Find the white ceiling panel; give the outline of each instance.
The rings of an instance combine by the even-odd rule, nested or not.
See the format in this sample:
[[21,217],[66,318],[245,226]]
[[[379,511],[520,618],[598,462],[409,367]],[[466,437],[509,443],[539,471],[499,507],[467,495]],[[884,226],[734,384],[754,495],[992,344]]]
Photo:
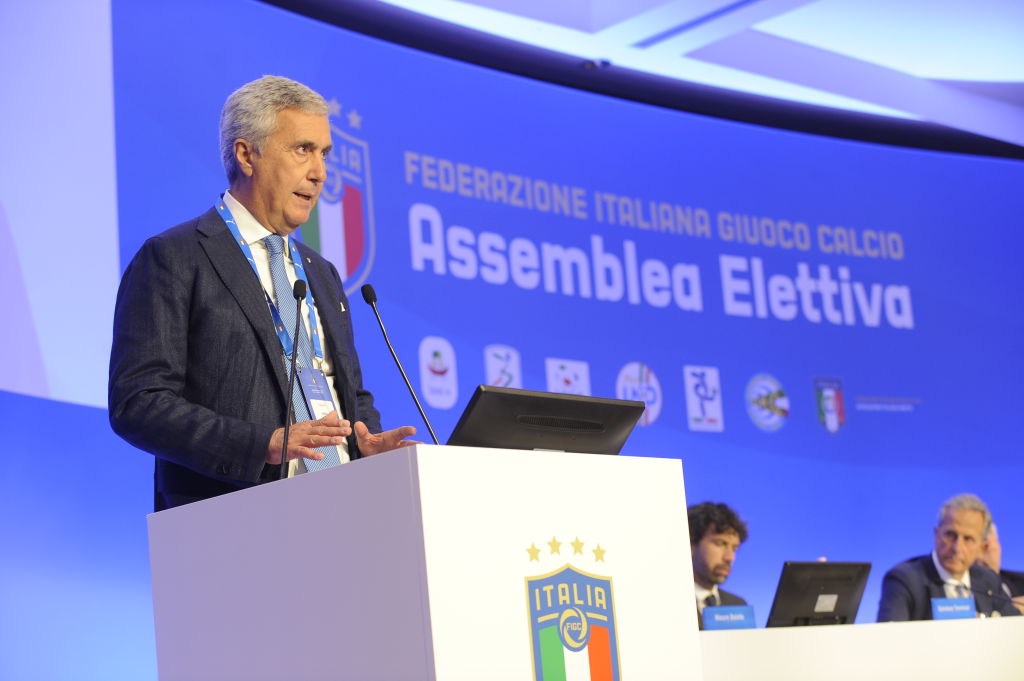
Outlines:
[[973,0],[966,2],[923,0],[469,0],[377,0],[432,17],[538,47],[674,79],[835,108],[933,122],[1019,145],[1024,144],[1024,0]]

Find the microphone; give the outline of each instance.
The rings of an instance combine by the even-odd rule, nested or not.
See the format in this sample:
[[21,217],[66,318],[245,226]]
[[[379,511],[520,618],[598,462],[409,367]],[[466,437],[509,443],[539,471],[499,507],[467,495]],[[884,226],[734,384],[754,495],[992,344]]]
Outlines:
[[290,361],[290,371],[285,412],[285,423],[284,427],[280,468],[280,479],[286,479],[288,463],[287,457],[289,433],[292,420],[293,395],[296,372],[297,354],[299,334],[299,324],[301,324],[301,306],[306,294],[306,282],[301,279],[297,279],[293,287],[293,296],[296,301],[296,323],[294,332],[292,336],[293,342],[293,348]]
[[361,291],[364,301],[372,308],[381,329],[384,339],[414,401],[435,445],[440,444],[435,434],[412,386],[400,362],[396,352],[389,338],[376,305],[377,297],[374,289],[371,284],[366,284],[361,287]]

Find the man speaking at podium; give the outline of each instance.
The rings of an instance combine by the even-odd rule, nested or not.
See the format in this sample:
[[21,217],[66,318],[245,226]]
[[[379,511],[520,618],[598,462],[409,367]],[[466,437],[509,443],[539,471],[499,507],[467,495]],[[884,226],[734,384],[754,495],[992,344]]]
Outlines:
[[[326,178],[326,159],[332,145],[327,102],[312,89],[286,78],[266,76],[236,89],[225,102],[220,120],[220,151],[230,188],[221,197],[211,193],[212,207],[204,214],[147,240],[126,269],[117,297],[108,391],[110,423],[121,438],[156,456],[155,509],[162,510],[279,478],[290,359],[296,322],[301,319],[296,348],[299,366],[293,391],[295,423],[290,432],[287,458],[289,476],[403,446],[415,431],[410,425],[383,433],[371,393],[364,388],[353,338],[348,302],[337,271],[326,259],[289,236],[308,220]],[[307,281],[306,294],[297,300],[296,279]]]

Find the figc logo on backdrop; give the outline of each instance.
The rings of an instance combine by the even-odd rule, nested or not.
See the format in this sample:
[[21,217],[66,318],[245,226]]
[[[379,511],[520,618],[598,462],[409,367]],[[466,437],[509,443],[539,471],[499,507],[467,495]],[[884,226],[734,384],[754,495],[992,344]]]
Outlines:
[[338,268],[347,295],[352,295],[367,280],[375,257],[375,234],[369,144],[355,133],[362,129],[363,117],[353,108],[342,114],[343,105],[333,98],[328,102],[333,146],[327,158],[327,176],[318,202],[302,230],[303,240],[329,260]]
[[846,421],[845,407],[841,380],[837,378],[815,378],[814,383],[815,396],[819,422],[821,422],[830,433],[835,433]]

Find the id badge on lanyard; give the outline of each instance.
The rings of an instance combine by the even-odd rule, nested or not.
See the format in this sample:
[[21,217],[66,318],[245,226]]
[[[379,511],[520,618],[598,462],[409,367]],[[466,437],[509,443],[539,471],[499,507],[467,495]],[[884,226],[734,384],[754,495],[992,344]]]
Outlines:
[[313,419],[319,419],[336,410],[326,377],[322,370],[304,367],[299,367],[297,377],[299,382],[310,413]]

